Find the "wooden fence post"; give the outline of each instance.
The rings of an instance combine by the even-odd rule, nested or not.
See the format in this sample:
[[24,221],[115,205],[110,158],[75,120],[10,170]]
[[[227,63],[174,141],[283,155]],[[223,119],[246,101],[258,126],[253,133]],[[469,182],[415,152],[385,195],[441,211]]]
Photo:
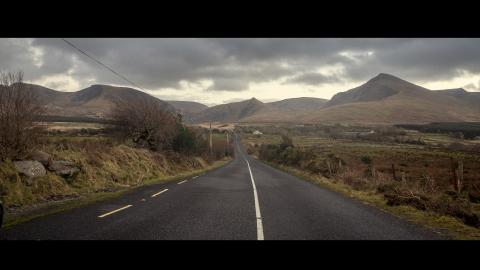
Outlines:
[[396,182],[397,180],[396,173],[395,164],[390,165],[392,166],[392,172],[393,178]]

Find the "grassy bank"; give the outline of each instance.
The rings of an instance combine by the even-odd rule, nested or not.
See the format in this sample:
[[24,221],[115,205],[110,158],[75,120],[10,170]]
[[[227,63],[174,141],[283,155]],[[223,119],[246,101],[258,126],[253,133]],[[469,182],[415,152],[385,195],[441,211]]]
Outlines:
[[373,191],[362,191],[353,189],[351,186],[338,182],[288,166],[262,161],[273,167],[294,175],[299,178],[320,186],[337,192],[347,197],[355,199],[365,204],[373,206],[393,215],[402,218],[419,225],[424,226],[449,238],[461,240],[480,240],[480,230],[467,225],[455,218],[450,216],[442,215],[429,211],[423,211],[407,205],[389,206],[383,195]]
[[115,143],[107,138],[97,137],[93,138],[61,137],[52,137],[40,147],[41,151],[50,154],[53,160],[65,160],[72,161],[80,168],[80,172],[74,176],[68,178],[64,178],[48,171],[45,176],[28,179],[17,172],[12,161],[0,162],[0,195],[6,209],[6,227],[35,217],[60,211],[84,205],[94,202],[118,196],[134,188],[148,184],[171,181],[196,175],[223,165],[230,159],[226,157],[215,159],[211,159],[206,156],[196,156],[186,155],[170,151],[166,152],[153,152],[148,150]]
[[[441,232],[455,239],[480,239],[480,230],[478,226],[478,217],[480,213],[480,205],[477,200],[480,175],[479,165],[480,155],[470,152],[454,151],[438,147],[434,148],[427,144],[419,145],[327,138],[319,136],[293,136],[287,144],[279,135],[268,135],[262,136],[244,135],[242,141],[251,155],[273,166],[307,180],[379,208],[390,213]],[[461,160],[463,165],[462,186],[460,191],[453,191],[451,180],[451,160]]]
[[138,188],[143,186],[182,180],[219,168],[227,164],[231,161],[231,158],[227,158],[216,161],[209,165],[203,168],[184,172],[174,175],[161,178],[152,178],[147,180],[143,184],[131,187],[120,187],[115,190],[86,194],[74,198],[55,201],[45,202],[24,207],[13,212],[7,212],[3,227],[7,229],[12,226],[43,216],[52,214],[80,207],[87,206],[94,203],[119,197]]

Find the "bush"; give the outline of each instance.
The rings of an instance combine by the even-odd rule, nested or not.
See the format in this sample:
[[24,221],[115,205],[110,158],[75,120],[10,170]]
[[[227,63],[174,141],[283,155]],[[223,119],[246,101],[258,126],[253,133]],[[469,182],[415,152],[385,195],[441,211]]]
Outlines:
[[291,137],[282,134],[281,136],[282,140],[282,141],[280,145],[281,150],[282,149],[286,149],[288,147],[293,147],[293,142],[291,138]]
[[167,150],[171,149],[173,141],[178,131],[178,126],[181,120],[160,106],[162,104],[148,100],[138,100],[129,102],[117,101],[112,114],[116,127],[114,133],[120,140],[131,140],[137,146],[150,149],[154,151],[161,150]]
[[372,159],[368,156],[362,156],[360,159],[362,162],[363,163],[367,165],[370,165],[372,163]]
[[196,135],[194,131],[184,126],[180,126],[178,129],[177,134],[174,138],[172,143],[173,149],[174,151],[189,154],[196,153],[198,149],[196,149]]

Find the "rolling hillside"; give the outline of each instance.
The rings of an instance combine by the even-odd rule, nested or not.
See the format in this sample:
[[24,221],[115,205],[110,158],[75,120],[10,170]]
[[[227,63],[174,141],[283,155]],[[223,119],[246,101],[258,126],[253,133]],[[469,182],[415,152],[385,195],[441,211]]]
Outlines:
[[306,111],[317,110],[323,107],[328,101],[327,99],[308,97],[301,97],[297,98],[294,98],[286,99],[279,101],[268,103],[266,103],[277,108],[292,111]]
[[204,110],[195,115],[191,117],[191,121],[196,123],[209,122],[236,122],[240,120],[255,114],[266,112],[273,108],[254,98],[252,98],[244,101],[225,104],[217,105]]
[[168,111],[174,112],[175,108],[170,104],[141,91],[125,87],[119,87],[104,85],[94,85],[76,92],[67,92],[57,91],[37,85],[29,84],[30,90],[35,92],[40,100],[45,106],[47,115],[82,117],[108,118],[116,100],[131,102],[137,100],[157,103],[163,108]]
[[167,102],[173,106],[179,113],[186,115],[195,114],[199,112],[208,108],[209,107],[201,103],[189,101],[172,101],[168,100],[170,101],[165,101]]

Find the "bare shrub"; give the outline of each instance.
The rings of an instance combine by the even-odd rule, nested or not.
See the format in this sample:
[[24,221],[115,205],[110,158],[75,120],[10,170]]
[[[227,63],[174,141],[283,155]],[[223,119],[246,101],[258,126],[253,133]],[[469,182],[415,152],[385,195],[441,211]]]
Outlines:
[[291,137],[285,134],[281,134],[282,142],[280,145],[281,148],[284,149],[288,147],[293,147],[293,141]]
[[120,140],[130,140],[138,146],[150,149],[155,151],[165,149],[170,149],[179,128],[180,120],[160,106],[160,104],[146,100],[138,101],[131,101],[127,102],[118,100],[112,112],[112,117],[116,123],[116,128],[114,132]]
[[467,194],[460,194],[455,192],[451,193],[445,192],[434,192],[438,189],[432,178],[425,176],[425,183],[421,185],[410,185],[400,182],[392,182],[388,184],[380,185],[377,187],[377,191],[383,194],[387,201],[387,205],[393,206],[402,205],[408,205],[421,210],[427,210],[446,215],[452,216],[457,218],[467,225],[475,227],[480,227],[480,223],[478,214],[474,213]]
[[342,173],[337,177],[341,182],[352,187],[353,189],[358,190],[365,190],[369,184],[367,179],[364,178],[358,171],[352,170],[349,169]]
[[31,91],[29,85],[23,83],[23,72],[13,73],[10,72],[6,73],[1,72],[0,75],[0,159],[23,159],[38,143],[39,135],[42,130],[41,126],[35,125],[35,119],[44,111],[41,105],[38,101],[38,97],[35,92]]

